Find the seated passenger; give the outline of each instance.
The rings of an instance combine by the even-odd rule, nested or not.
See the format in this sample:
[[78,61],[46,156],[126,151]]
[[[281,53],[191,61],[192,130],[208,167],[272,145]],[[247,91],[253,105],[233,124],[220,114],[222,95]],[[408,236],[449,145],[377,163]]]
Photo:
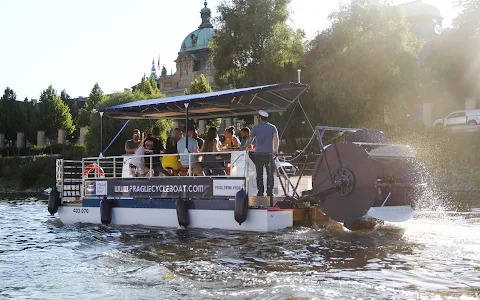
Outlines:
[[[125,146],[124,146],[126,154],[130,154],[131,155],[135,154],[137,150],[140,146],[142,143],[140,139],[140,130],[136,129],[134,129],[132,139],[126,141]],[[136,166],[130,162],[130,168],[131,174],[134,178],[136,175]]]
[[240,141],[239,140],[235,135],[235,130],[234,126],[231,126],[227,128],[224,133],[225,137],[224,150],[239,149],[240,145]]
[[[199,176],[204,176],[203,168],[198,160],[198,156],[194,155],[191,155],[191,153],[198,153],[199,149],[197,140],[193,138],[194,130],[193,128],[188,128],[187,133],[188,136],[181,139],[177,142],[177,148],[180,158],[181,165],[185,168],[189,168],[189,163],[193,171],[194,175]],[[188,150],[186,143],[188,138]]]
[[[245,127],[241,129],[240,134],[240,147],[245,147],[245,146],[250,134],[250,129],[247,127]],[[254,137],[254,138],[250,147],[249,148],[251,149],[245,149],[248,150],[255,149],[256,143],[256,137]]]
[[145,165],[145,161],[144,157],[145,153],[144,143],[145,139],[145,135],[143,135],[143,137],[140,143],[140,145],[136,150],[135,148],[135,153],[131,159],[131,165],[135,166],[132,172],[132,176],[135,177],[141,176],[145,176],[149,175],[150,169]]
[[177,170],[181,169],[181,165],[179,159],[177,148],[177,144],[179,140],[183,137],[183,133],[179,128],[175,128],[172,132],[171,136],[167,138],[165,154],[178,154],[176,155],[172,155],[164,156],[162,159],[162,165],[163,169],[167,170],[171,169],[176,171]]
[[[216,154],[205,154],[202,161],[204,169],[210,171],[210,175],[215,175],[220,176],[225,174],[222,163],[217,161]],[[201,152],[220,152],[220,147],[219,138],[217,133],[217,129],[214,127],[210,127],[207,133]]]
[[198,131],[196,130],[194,130],[194,133],[193,138],[197,140],[200,150],[203,146],[204,140],[202,138],[198,137]]
[[[161,141],[158,139],[160,132],[159,127],[153,128],[151,136],[146,139],[144,145],[146,154],[158,155],[165,152],[165,149]],[[158,176],[161,174],[165,175],[165,171],[162,167],[159,156],[151,158],[152,160],[153,175]],[[147,163],[150,167],[150,161],[147,161]]]

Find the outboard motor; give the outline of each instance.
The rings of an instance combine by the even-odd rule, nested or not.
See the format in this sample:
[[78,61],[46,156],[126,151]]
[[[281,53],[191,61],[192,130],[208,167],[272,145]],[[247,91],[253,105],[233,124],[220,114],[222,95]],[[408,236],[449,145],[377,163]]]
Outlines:
[[102,224],[108,225],[111,223],[112,219],[112,215],[113,201],[109,199],[106,197],[104,197],[100,202],[100,208],[101,220]]
[[240,226],[242,223],[246,221],[248,214],[248,195],[244,189],[242,188],[241,190],[236,193],[235,200],[234,217],[237,222],[238,222]]
[[176,205],[177,217],[179,225],[185,227],[183,228],[187,228],[190,224],[189,215],[188,208],[189,210],[189,205],[188,201],[180,197],[178,198]]
[[55,187],[50,191],[48,205],[48,209],[49,213],[53,216],[58,210],[58,208],[61,204],[61,201],[60,194],[56,187]]

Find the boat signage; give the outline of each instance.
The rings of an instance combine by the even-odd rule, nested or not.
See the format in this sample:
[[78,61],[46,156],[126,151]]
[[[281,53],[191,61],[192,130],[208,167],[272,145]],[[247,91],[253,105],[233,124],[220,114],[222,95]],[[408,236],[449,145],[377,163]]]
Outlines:
[[213,179],[213,196],[235,196],[237,192],[243,188],[245,188],[245,180],[243,179]]
[[234,196],[245,184],[245,180],[240,178],[234,178],[230,179],[224,178],[198,177],[153,177],[151,178],[112,178],[100,180],[89,180],[85,181],[85,196],[137,197],[147,196],[150,197],[154,196],[161,198],[181,197],[196,198],[207,198],[223,196]]

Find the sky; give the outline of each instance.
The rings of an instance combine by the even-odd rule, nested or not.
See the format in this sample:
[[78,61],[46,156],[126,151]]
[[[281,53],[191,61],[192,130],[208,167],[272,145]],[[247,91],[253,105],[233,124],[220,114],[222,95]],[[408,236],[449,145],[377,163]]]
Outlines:
[[[203,6],[203,0],[138,0],[134,1],[124,0],[0,0],[0,34],[2,41],[0,48],[0,87],[2,91],[8,86],[16,92],[18,100],[28,99],[38,99],[41,93],[51,84],[59,93],[64,88],[71,97],[87,96],[97,81],[105,93],[109,93],[129,88],[139,82],[144,73],[149,76],[153,58],[156,64],[160,56],[160,65],[165,65],[169,73],[175,70],[175,61],[183,39],[201,24],[200,10]],[[290,8],[292,12],[290,23],[293,27],[304,29],[309,39],[313,38],[317,32],[329,26],[328,15],[339,6],[341,0],[292,0]],[[453,8],[452,0],[424,0],[424,2],[434,4],[439,8],[444,19],[444,27],[448,27],[458,11]],[[216,7],[220,0],[209,0],[208,5],[215,17]],[[397,0],[394,4],[409,2]]]

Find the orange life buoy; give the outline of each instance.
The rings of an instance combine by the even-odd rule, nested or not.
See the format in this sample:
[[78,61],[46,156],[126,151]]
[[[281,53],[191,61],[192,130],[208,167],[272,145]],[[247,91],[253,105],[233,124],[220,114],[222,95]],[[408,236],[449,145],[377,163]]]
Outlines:
[[100,175],[98,176],[100,177],[104,177],[104,173],[103,169],[98,166],[97,164],[93,163],[91,163],[85,168],[84,173],[84,177],[88,177],[88,175],[90,172],[90,171],[94,170],[95,173]]

